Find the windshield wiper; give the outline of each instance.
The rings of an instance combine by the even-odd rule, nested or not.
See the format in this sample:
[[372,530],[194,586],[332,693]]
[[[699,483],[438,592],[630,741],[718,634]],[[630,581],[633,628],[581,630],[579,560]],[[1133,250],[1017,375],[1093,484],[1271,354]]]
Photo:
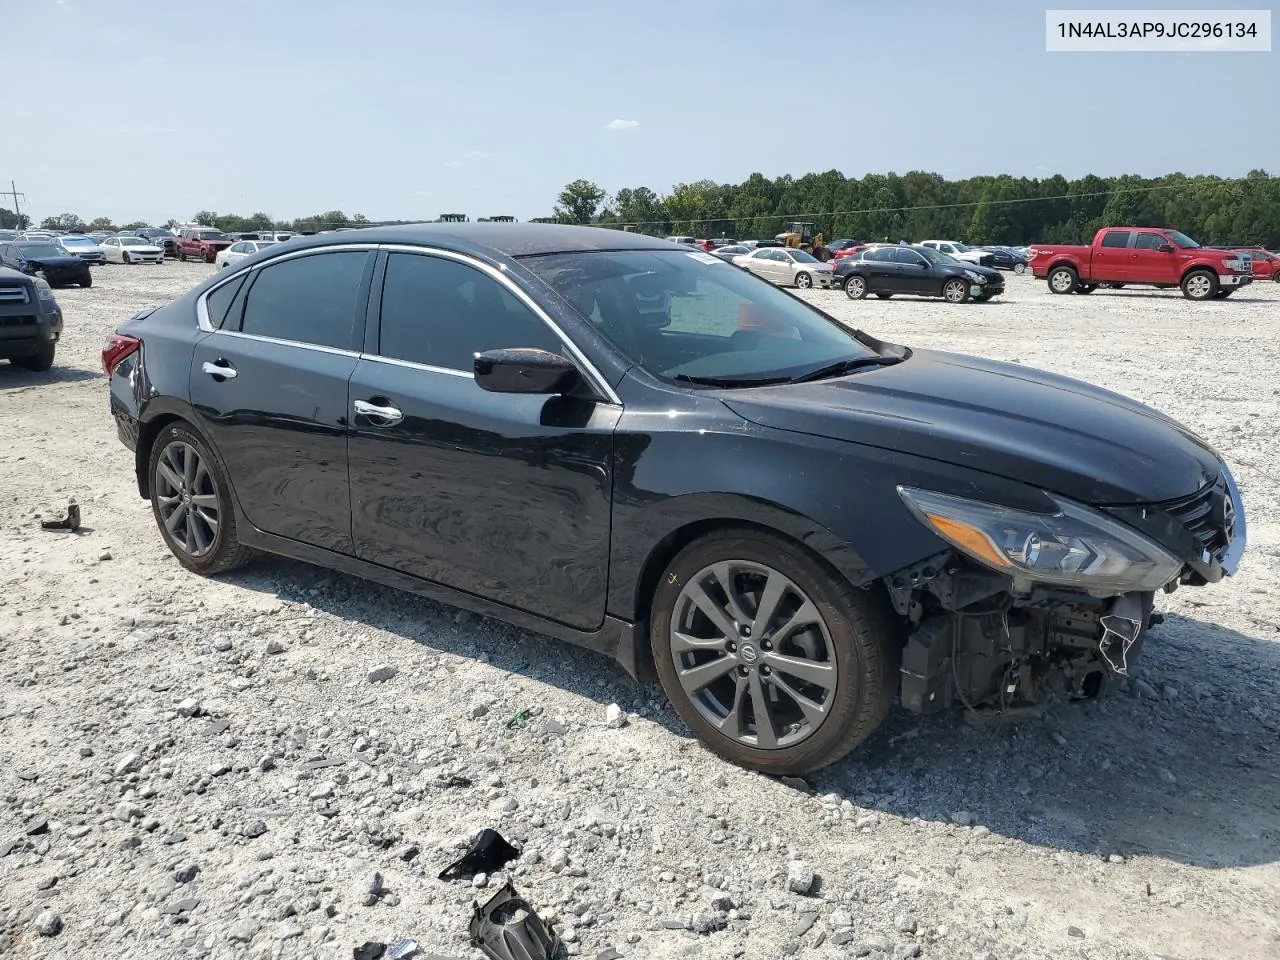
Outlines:
[[852,358],[834,362],[800,375],[787,381],[791,383],[802,383],[839,376],[867,367],[892,365],[902,362],[904,357],[891,355],[885,356],[876,356]]
[[676,381],[698,385],[726,388],[739,388],[772,385],[792,382],[790,378],[782,377],[748,378],[718,377],[703,377],[684,374],[674,375]]

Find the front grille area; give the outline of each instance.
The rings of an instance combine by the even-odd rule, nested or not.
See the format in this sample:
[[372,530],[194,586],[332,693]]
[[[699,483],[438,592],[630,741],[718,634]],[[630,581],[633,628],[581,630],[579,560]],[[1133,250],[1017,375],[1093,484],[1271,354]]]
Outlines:
[[1161,504],[1162,509],[1175,518],[1196,538],[1199,543],[1215,557],[1219,557],[1229,544],[1230,536],[1224,521],[1223,504],[1229,501],[1229,494],[1224,481],[1220,478],[1190,496]]
[[13,327],[19,327],[33,325],[37,323],[37,317],[30,315],[19,315],[15,316],[0,316],[0,327],[6,328]]
[[24,284],[0,284],[0,303],[25,303],[29,302],[28,286]]

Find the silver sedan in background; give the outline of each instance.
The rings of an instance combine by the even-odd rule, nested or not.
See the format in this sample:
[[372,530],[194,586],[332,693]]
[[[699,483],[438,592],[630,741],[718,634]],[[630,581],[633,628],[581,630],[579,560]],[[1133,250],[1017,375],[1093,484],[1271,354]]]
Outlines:
[[806,289],[814,287],[830,288],[835,284],[832,265],[822,263],[805,251],[778,247],[764,247],[734,258],[733,264],[777,284]]
[[225,269],[248,256],[275,243],[275,240],[240,240],[218,253],[215,259],[216,269],[220,270]]

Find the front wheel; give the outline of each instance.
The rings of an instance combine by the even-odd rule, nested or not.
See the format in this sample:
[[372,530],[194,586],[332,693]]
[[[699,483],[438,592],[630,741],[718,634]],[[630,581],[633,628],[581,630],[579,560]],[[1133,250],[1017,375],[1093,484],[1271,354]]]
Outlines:
[[131,263],[131,256],[127,253],[122,253],[122,262],[127,265]]
[[1184,297],[1191,300],[1198,301],[1210,299],[1218,292],[1219,286],[1217,275],[1210,270],[1195,270],[1188,274],[1181,282],[1181,287]]
[[662,686],[679,716],[712,751],[740,765],[771,774],[803,774],[833,763],[866,739],[886,717],[895,688],[895,631],[884,602],[875,594],[859,591],[828,571],[800,545],[769,533],[752,530],[726,530],[695,540],[670,563],[655,592],[650,620],[652,649]]
[[1016,262],[1013,267],[1014,272],[1019,275],[1024,274],[1027,268],[1026,264],[1021,262]]
[[966,302],[969,297],[968,284],[963,280],[956,278],[948,280],[943,286],[942,291],[943,298],[951,303],[958,304]]
[[54,364],[56,346],[50,345],[38,353],[12,359],[11,363],[24,369],[34,372],[47,372]]
[[1051,292],[1055,294],[1070,294],[1078,285],[1078,275],[1074,269],[1068,266],[1059,266],[1050,271],[1047,278],[1047,283]]
[[859,300],[864,299],[867,295],[868,291],[866,282],[863,277],[856,275],[850,275],[845,281],[843,287],[846,294],[850,299]]
[[802,271],[795,276],[794,282],[796,287],[800,289],[808,289],[812,287],[813,281],[810,274]]
[[178,258],[180,262],[186,262],[187,257],[186,256],[185,251],[180,249],[178,253]]
[[240,566],[251,558],[252,552],[238,541],[228,479],[202,438],[183,423],[175,423],[163,429],[153,445],[148,462],[151,501],[155,518],[165,543],[184,567],[205,576],[215,575]]
[[92,288],[92,275],[86,275],[79,285],[83,288]]

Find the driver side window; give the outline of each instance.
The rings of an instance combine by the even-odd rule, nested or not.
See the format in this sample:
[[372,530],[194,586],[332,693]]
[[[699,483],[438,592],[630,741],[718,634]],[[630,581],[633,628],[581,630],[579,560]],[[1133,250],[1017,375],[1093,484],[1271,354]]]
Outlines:
[[1139,232],[1134,243],[1134,248],[1144,250],[1156,250],[1161,246],[1168,242],[1164,236],[1158,234]]

